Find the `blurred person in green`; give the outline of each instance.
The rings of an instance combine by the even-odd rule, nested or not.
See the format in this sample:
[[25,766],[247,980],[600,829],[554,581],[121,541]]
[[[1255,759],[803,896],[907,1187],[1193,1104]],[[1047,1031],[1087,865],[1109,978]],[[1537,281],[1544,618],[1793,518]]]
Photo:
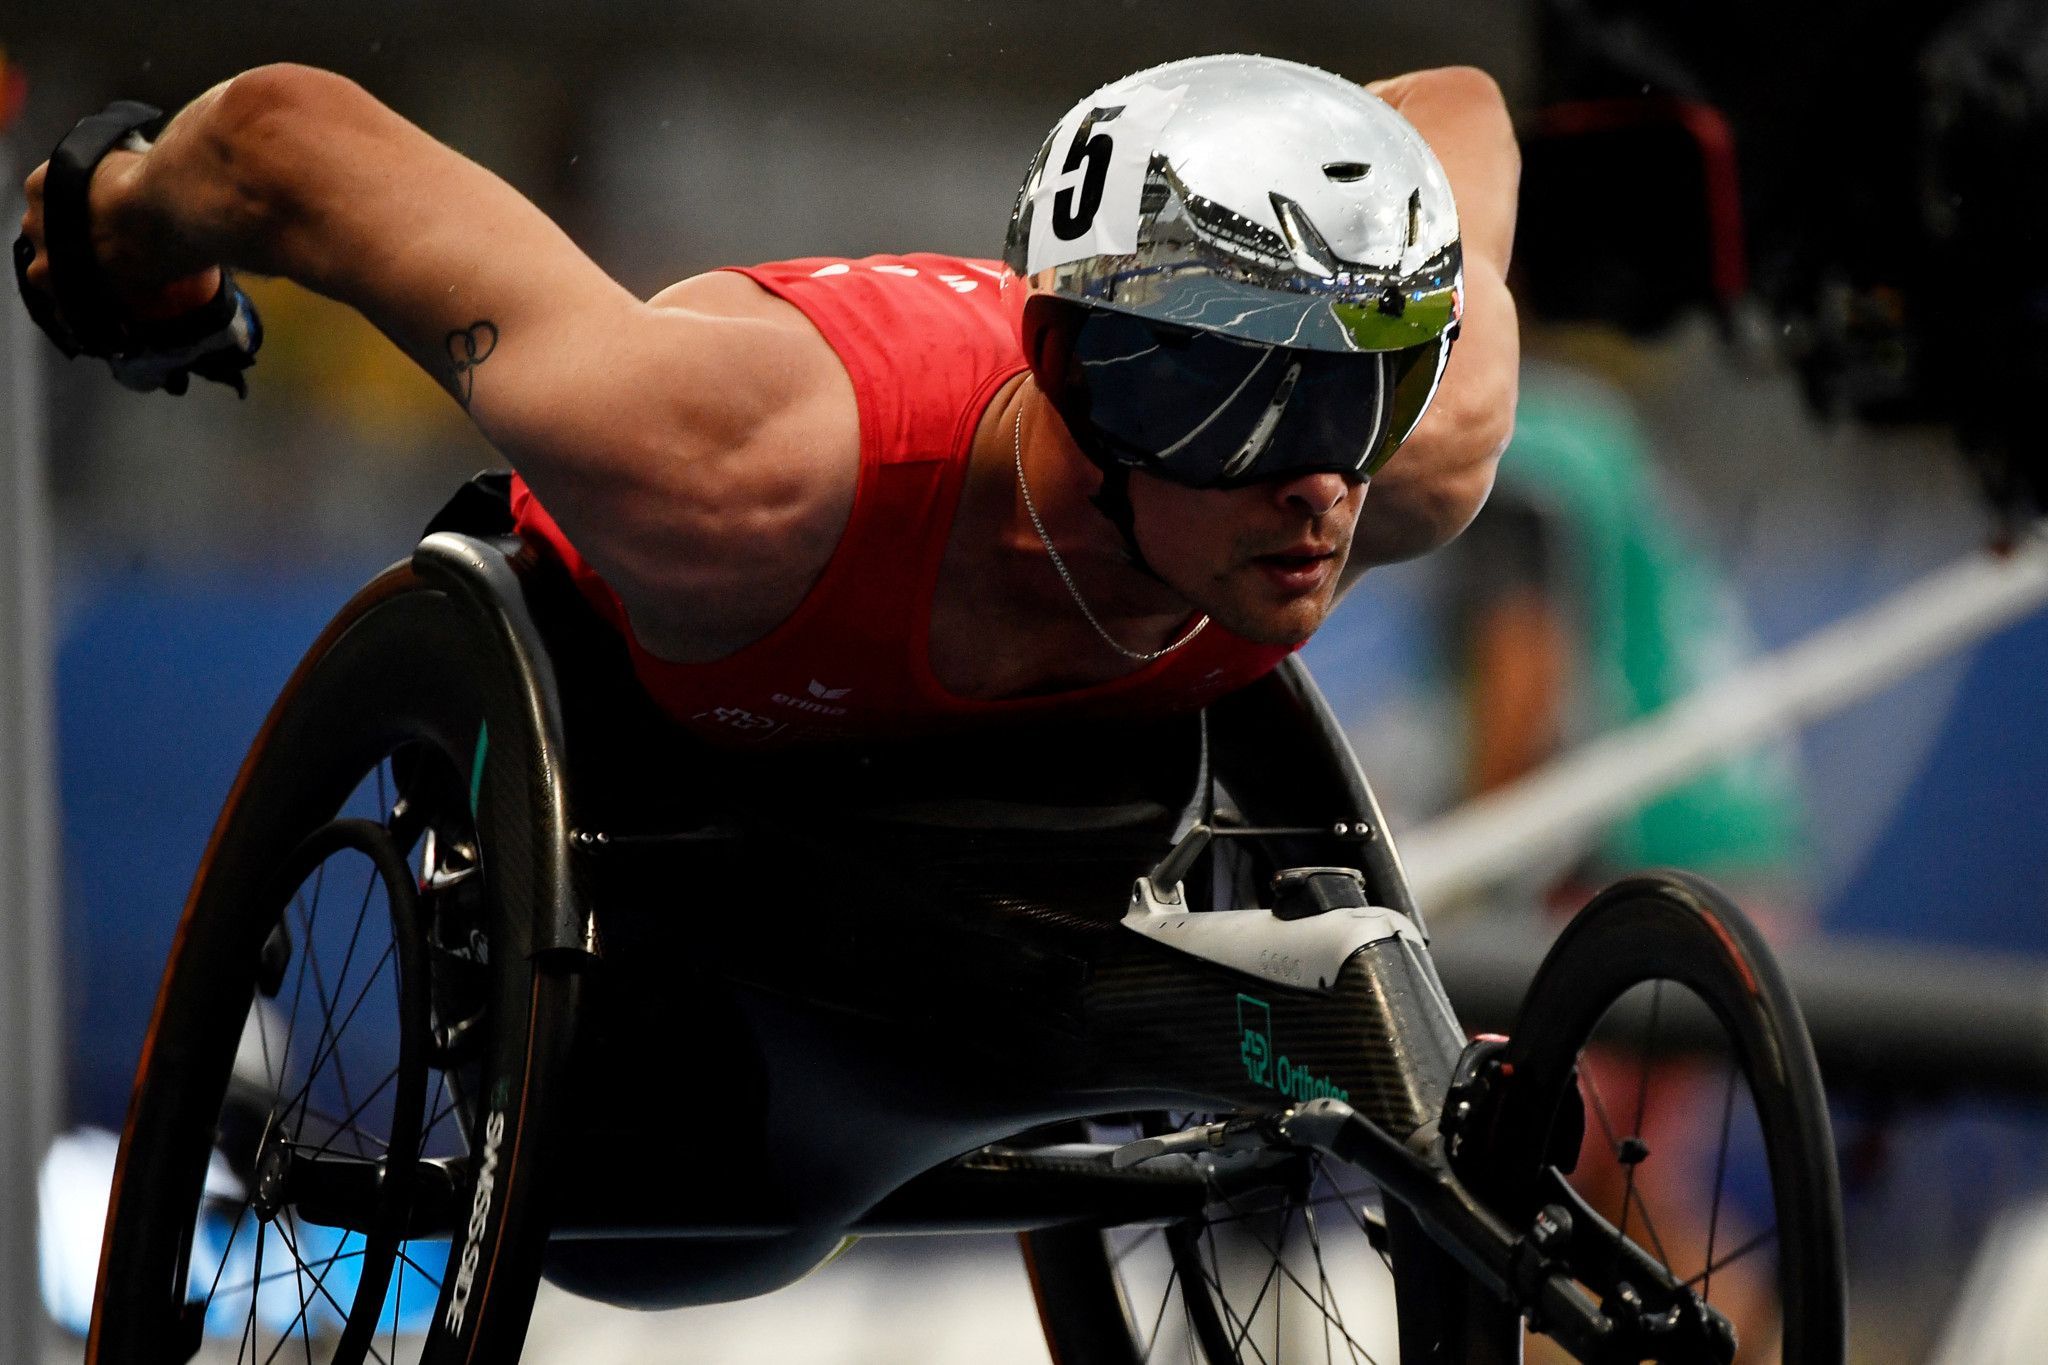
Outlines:
[[[1453,652],[1466,689],[1468,795],[1504,787],[1579,742],[1642,719],[1724,676],[1756,649],[1733,592],[1686,525],[1681,503],[1658,478],[1644,434],[1617,389],[1590,375],[1541,361],[1525,366],[1516,429],[1491,499],[1466,536],[1451,551]],[[1681,866],[1723,881],[1766,920],[1784,918],[1804,899],[1805,826],[1796,770],[1783,748],[1735,754],[1615,821],[1564,873],[1556,898],[1576,906],[1584,891],[1628,871],[1653,866]]]

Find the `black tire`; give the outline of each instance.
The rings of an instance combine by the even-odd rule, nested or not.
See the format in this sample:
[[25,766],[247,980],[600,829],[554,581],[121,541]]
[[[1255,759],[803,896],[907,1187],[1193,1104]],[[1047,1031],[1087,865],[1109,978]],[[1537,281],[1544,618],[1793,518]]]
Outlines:
[[[1662,871],[1621,882],[1599,895],[1567,926],[1533,981],[1504,1057],[1508,1067],[1495,1123],[1464,1155],[1468,1182],[1485,1190],[1515,1227],[1535,1216],[1543,1170],[1577,1161],[1569,1182],[1597,1210],[1730,1319],[1738,1337],[1738,1365],[1760,1360],[1837,1365],[1845,1354],[1845,1263],[1837,1169],[1828,1111],[1804,1022],[1759,933],[1725,896],[1697,876]],[[1681,1133],[1700,1119],[1719,1140],[1689,1152]]]
[[[404,565],[379,576],[330,625],[292,676],[245,762],[206,853],[179,927],[145,1042],[117,1163],[87,1357],[95,1365],[189,1360],[201,1347],[210,1298],[217,1318],[240,1318],[239,1359],[285,1358],[449,1365],[516,1359],[526,1330],[548,1226],[539,1176],[550,1137],[546,1099],[572,1044],[577,975],[534,952],[535,898],[559,883],[561,813],[534,758],[547,737],[542,713],[488,622]],[[259,1235],[289,1254],[239,1261]],[[346,879],[337,921],[318,907]],[[337,1150],[359,1157],[369,1173],[335,1163]],[[329,1074],[338,1082],[333,1102],[317,1102]],[[242,1044],[254,1027],[259,1065]],[[431,1242],[448,1244],[436,1274]],[[441,1159],[437,1174],[409,1154]]]

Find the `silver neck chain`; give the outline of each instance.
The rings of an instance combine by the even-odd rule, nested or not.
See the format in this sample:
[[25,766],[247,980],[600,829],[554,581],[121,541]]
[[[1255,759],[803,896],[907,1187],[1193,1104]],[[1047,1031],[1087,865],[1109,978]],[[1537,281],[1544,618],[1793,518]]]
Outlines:
[[1201,634],[1211,619],[1205,614],[1180,638],[1158,650],[1149,652],[1134,651],[1124,646],[1109,634],[1083,598],[1070,571],[1048,535],[1037,511],[1025,476],[1021,452],[1021,425],[1022,411],[1020,406],[1013,428],[1013,453],[1018,481],[1030,519],[1066,589],[1085,618],[1101,639],[1120,655],[1139,662],[1150,662],[1181,649]]

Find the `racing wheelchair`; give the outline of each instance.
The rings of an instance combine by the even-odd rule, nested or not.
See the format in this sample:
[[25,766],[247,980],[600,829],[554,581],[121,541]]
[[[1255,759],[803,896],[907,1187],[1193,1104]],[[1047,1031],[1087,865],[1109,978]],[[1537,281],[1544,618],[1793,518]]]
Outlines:
[[1604,891],[1566,929],[1532,985],[1513,1037],[1467,1039],[1445,997],[1378,806],[1342,734],[1298,661],[1195,716],[786,755],[711,753],[662,720],[561,568],[512,536],[489,498],[452,504],[411,556],[362,588],[314,643],[261,729],[203,857],[155,1006],[119,1153],[87,1357],[97,1365],[192,1360],[210,1335],[247,1361],[514,1361],[543,1275],[579,1293],[645,1307],[732,1300],[794,1282],[854,1236],[1016,1231],[1054,1362],[1365,1360],[1475,1364],[1521,1360],[1527,1330],[1584,1361],[1840,1362],[1845,1338],[1841,1213],[1827,1113],[1803,1023],[1756,931],[1713,887],[1678,872],[1641,875]]

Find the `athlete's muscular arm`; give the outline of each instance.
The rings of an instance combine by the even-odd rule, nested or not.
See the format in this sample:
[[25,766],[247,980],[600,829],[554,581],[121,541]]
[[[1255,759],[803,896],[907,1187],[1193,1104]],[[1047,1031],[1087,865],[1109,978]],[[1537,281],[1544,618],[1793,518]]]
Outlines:
[[[798,314],[735,275],[670,292],[659,307],[642,303],[605,275],[555,224],[501,179],[444,146],[342,77],[301,66],[253,69],[210,91],[174,118],[148,154],[110,154],[90,186],[96,253],[118,291],[133,302],[170,292],[205,298],[217,264],[286,277],[357,308],[443,384],[530,483],[583,553],[624,596],[645,644],[659,652],[702,657],[724,652],[769,629],[792,609],[828,556],[850,507],[859,437],[850,384],[830,349]],[[28,232],[40,240],[41,169],[30,179]]]
[[1449,541],[1477,514],[1492,486],[1495,468],[1512,432],[1519,354],[1517,315],[1505,282],[1514,232],[1521,158],[1498,86],[1485,73],[1473,68],[1444,68],[1405,75],[1367,86],[1416,126],[1446,169],[1459,211],[1466,290],[1464,320],[1436,401],[1416,431],[1372,481],[1347,567],[1347,580],[1371,566],[1420,555]]

